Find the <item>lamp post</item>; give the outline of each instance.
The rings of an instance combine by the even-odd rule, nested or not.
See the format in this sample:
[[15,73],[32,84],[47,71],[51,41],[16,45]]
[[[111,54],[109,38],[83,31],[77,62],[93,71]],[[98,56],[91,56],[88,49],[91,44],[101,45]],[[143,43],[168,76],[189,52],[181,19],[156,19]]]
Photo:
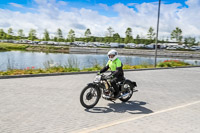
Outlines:
[[157,63],[157,50],[158,38],[159,24],[160,12],[160,8],[161,0],[159,0],[158,11],[157,25],[157,31],[156,35],[155,48],[155,58],[154,67],[156,67]]

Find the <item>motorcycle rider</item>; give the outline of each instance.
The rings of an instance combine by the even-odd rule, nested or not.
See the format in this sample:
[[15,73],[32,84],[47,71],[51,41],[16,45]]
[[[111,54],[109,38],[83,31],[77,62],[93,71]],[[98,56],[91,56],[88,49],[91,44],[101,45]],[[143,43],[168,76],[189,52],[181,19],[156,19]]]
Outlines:
[[115,91],[114,94],[114,98],[118,98],[119,96],[119,89],[117,85],[115,84],[118,82],[123,80],[124,78],[123,65],[119,58],[118,57],[118,52],[115,50],[113,49],[109,51],[107,55],[108,55],[108,59],[109,59],[105,67],[103,69],[102,68],[98,74],[103,73],[107,71],[109,69],[111,70],[111,74],[106,78],[110,78],[110,82]]

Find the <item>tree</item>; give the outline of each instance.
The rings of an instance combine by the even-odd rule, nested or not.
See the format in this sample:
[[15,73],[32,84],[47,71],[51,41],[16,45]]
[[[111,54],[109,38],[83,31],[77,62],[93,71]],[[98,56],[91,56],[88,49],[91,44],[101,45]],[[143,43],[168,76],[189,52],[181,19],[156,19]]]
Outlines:
[[129,27],[128,27],[125,33],[125,35],[130,37],[131,35],[132,37],[132,29]]
[[6,34],[3,29],[0,29],[0,39],[6,39]]
[[61,42],[62,41],[64,40],[63,37],[62,31],[59,27],[57,31],[57,41]]
[[28,37],[28,39],[33,41],[34,40],[36,39],[36,30],[34,29],[30,29]]
[[22,29],[19,29],[18,31],[18,35],[19,39],[23,39],[25,36]]
[[141,43],[140,42],[140,37],[141,36],[137,35],[135,40],[133,41],[137,44]]
[[91,34],[91,33],[90,29],[86,29],[85,33],[85,37],[89,37]]
[[129,27],[128,27],[125,33],[126,34],[125,41],[126,44],[131,42],[133,38],[132,35],[132,29]]
[[47,29],[44,30],[44,35],[43,40],[48,41],[50,40],[49,33]]
[[[95,42],[96,41],[96,37],[92,36],[91,35],[90,40],[91,42]],[[100,41],[99,40],[99,42],[100,42]]]
[[155,39],[155,37],[156,33],[155,33],[153,28],[151,27],[150,27],[147,34],[147,37],[151,40]]
[[108,37],[112,37],[114,32],[114,31],[112,27],[109,27],[107,28],[108,32]]
[[87,29],[85,32],[86,42],[89,42],[89,37],[91,36],[91,32],[90,29]]
[[195,45],[195,43],[196,39],[193,37],[188,37],[184,39],[184,43],[186,44],[190,44],[191,46],[194,45]]
[[172,31],[171,35],[171,39],[176,39],[176,41],[178,41],[180,43],[182,39],[182,30],[180,28],[176,27],[176,29]]
[[137,34],[136,39],[140,39],[140,36],[138,35]]
[[57,37],[54,37],[53,40],[55,42],[59,41],[58,40]]
[[75,40],[75,32],[71,29],[68,34],[68,39],[71,41],[69,42],[74,42]]
[[113,34],[113,38],[114,42],[116,42],[120,43],[121,39],[120,41],[120,35],[118,33],[114,33],[116,34]]
[[108,32],[107,36],[106,36],[104,41],[106,42],[110,42],[109,43],[113,41],[113,37],[112,39],[114,31],[112,27],[109,27],[107,28]]
[[13,30],[14,29],[10,28],[9,27],[7,35],[7,39],[12,39],[13,37]]

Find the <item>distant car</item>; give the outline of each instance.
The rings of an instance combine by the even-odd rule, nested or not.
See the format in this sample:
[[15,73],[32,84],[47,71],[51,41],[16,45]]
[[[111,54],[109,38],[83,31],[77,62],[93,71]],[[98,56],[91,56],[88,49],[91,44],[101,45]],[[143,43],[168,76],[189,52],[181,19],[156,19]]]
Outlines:
[[66,42],[59,42],[59,45],[70,45]]
[[200,50],[200,46],[193,46],[188,49],[192,50]]
[[118,48],[119,47],[120,48],[124,48],[125,46],[125,44],[119,44]]
[[131,48],[135,48],[136,46],[137,45],[133,43],[129,43],[128,42],[127,47]]
[[173,46],[165,48],[168,50],[176,50],[177,48]]
[[110,43],[110,47],[113,48],[118,48],[119,47],[119,43]]
[[145,46],[147,47],[146,48],[150,49],[154,49],[155,48],[155,44],[149,44]]
[[47,44],[52,45],[54,44],[54,41],[47,41]]
[[12,43],[18,44],[19,42],[20,41],[15,41]]
[[37,44],[40,44],[45,45],[43,44],[48,44],[48,42],[46,41],[42,41]]
[[137,43],[136,48],[145,48],[146,45],[144,44],[138,44]]
[[54,45],[59,45],[61,43],[57,42],[54,42]]
[[104,47],[106,45],[103,43],[96,43],[95,45],[98,47]]

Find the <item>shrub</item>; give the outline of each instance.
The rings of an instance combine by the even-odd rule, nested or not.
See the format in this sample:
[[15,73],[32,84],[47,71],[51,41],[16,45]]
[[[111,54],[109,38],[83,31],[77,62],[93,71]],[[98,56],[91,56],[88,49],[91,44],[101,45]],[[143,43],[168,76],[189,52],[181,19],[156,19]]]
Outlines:
[[156,66],[159,67],[170,67],[183,66],[187,66],[191,64],[181,61],[177,60],[166,60],[162,62],[161,62]]

